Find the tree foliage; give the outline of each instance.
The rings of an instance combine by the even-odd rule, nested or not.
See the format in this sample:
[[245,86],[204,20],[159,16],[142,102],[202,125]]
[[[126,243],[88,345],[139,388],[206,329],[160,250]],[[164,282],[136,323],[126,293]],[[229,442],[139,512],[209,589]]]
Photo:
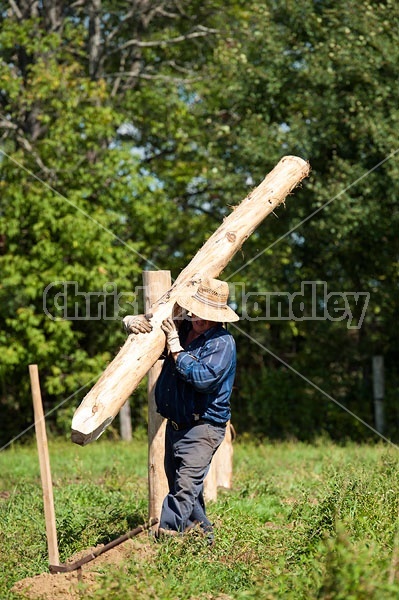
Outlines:
[[[397,436],[398,416],[396,406],[398,344],[392,324],[398,316],[397,294],[398,246],[397,236],[398,154],[396,149],[399,10],[393,2],[266,1],[194,2],[132,0],[76,2],[16,0],[0,4],[0,127],[1,143],[0,206],[1,404],[5,416],[0,436],[5,442],[31,421],[27,364],[38,362],[47,408],[55,407],[99,374],[124,340],[118,320],[136,307],[133,292],[141,283],[141,271],[146,268],[169,268],[175,276],[229,212],[285,154],[296,154],[310,161],[312,176],[283,207],[253,234],[222,275],[235,286],[238,311],[248,308],[253,319],[242,321],[234,332],[239,348],[239,369],[233,403],[237,428],[271,436],[291,435],[306,439],[326,430],[330,435],[360,438],[371,433],[351,412],[373,426],[371,360],[376,353],[385,356],[388,435]],[[359,329],[348,328],[348,320],[307,320],[311,298],[305,298],[306,311],[297,319],[254,320],[265,313],[267,293],[297,294],[305,281],[324,282],[328,292],[371,294],[364,321]],[[90,311],[99,311],[96,294],[108,292],[106,318],[63,320],[61,293],[65,288],[68,281],[67,312],[84,318],[87,297],[76,296],[75,291],[90,293]],[[132,398],[137,422],[145,418],[145,392],[141,390]],[[257,296],[257,307],[243,305],[240,289]],[[82,397],[82,391],[66,404],[70,413]],[[354,304],[354,322],[360,318],[359,305]],[[52,319],[46,313],[46,300],[53,308]],[[56,413],[60,425],[63,417],[60,407]],[[326,299],[318,299],[320,313]],[[120,306],[112,304],[117,292]]]
[[[252,402],[253,426],[261,433],[283,435],[288,432],[300,438],[324,430],[334,436],[366,436],[371,433],[344,408],[349,409],[373,426],[371,363],[373,354],[384,354],[387,371],[387,418],[391,435],[397,432],[397,409],[394,401],[397,382],[394,374],[398,348],[395,331],[391,326],[397,315],[397,241],[398,149],[394,138],[399,111],[393,90],[397,86],[397,26],[399,13],[394,3],[294,2],[246,3],[246,19],[235,22],[233,34],[217,50],[217,59],[211,66],[215,84],[207,88],[206,112],[212,105],[214,114],[206,116],[213,125],[213,140],[223,126],[223,143],[214,148],[229,172],[225,189],[243,187],[244,175],[255,183],[261,179],[266,165],[272,167],[282,154],[297,154],[311,161],[312,176],[270,223],[260,228],[244,246],[245,260],[238,255],[232,264],[235,280],[245,282],[252,292],[300,293],[302,281],[325,282],[329,293],[367,292],[371,297],[360,329],[348,329],[348,320],[295,320],[243,323],[242,327],[254,340],[241,338],[246,350],[242,352],[238,382],[241,391],[236,407]],[[248,422],[248,412],[243,410],[242,427]],[[354,319],[360,319],[360,306],[356,304]],[[265,314],[265,299],[258,314]],[[309,319],[309,311],[298,315]]]

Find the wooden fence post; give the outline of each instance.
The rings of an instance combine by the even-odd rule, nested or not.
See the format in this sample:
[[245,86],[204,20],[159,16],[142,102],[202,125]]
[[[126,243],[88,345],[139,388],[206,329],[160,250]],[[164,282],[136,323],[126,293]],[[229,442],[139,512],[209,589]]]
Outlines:
[[221,487],[227,489],[231,489],[232,485],[233,467],[233,427],[229,421],[226,428],[226,434],[223,442],[215,454],[216,464],[216,478],[217,488]]
[[131,412],[129,398],[121,408],[119,415],[120,423],[120,436],[123,441],[132,441],[132,435]]
[[231,489],[232,484],[233,462],[233,450],[231,425],[229,421],[226,428],[225,438],[213,457],[209,472],[204,482],[204,496],[207,501],[213,501],[217,500],[217,496],[218,488],[221,487],[227,489]]
[[374,406],[374,412],[375,428],[379,433],[384,434],[385,428],[384,401],[384,357],[380,355],[376,355],[372,357],[373,386]]
[[[162,418],[156,410],[155,401],[155,386],[161,370],[163,361],[159,359],[148,372],[148,476],[149,498],[149,519],[155,518],[159,520],[163,501],[168,492],[168,484],[164,469],[164,445],[166,420]],[[160,298],[171,286],[171,275],[170,271],[143,271],[143,280],[145,296],[145,309],[146,313],[150,312],[152,304]]]
[[213,458],[207,475],[204,481],[204,497],[206,501],[217,501],[217,483],[216,462],[215,463],[216,453]]
[[52,483],[49,457],[47,439],[40,387],[38,369],[37,364],[31,364],[29,367],[34,413],[35,427],[39,459],[41,477],[43,496],[45,521],[49,560],[49,565],[59,565],[59,557],[56,528],[55,514]]

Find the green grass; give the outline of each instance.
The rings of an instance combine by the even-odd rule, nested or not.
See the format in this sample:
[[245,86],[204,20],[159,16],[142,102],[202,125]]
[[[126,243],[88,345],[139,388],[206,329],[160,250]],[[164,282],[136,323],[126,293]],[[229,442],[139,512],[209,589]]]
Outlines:
[[[159,543],[148,541],[152,549],[148,556],[130,560],[127,564],[102,566],[101,590],[85,590],[84,597],[99,599],[227,599],[332,599],[336,600],[397,598],[399,582],[399,454],[397,448],[385,445],[370,446],[350,444],[338,446],[324,440],[312,446],[300,443],[258,444],[242,441],[235,444],[234,489],[219,492],[218,501],[208,505],[208,512],[217,526],[217,545],[211,550],[195,536]],[[101,440],[82,448],[63,441],[52,441],[49,445],[53,478],[60,560],[64,561],[76,552],[111,540],[147,520],[147,452],[145,440],[126,443]],[[16,446],[0,454],[0,507],[1,529],[0,558],[2,566],[0,577],[0,598],[7,600],[18,597],[9,592],[13,583],[23,578],[48,571],[47,552],[39,469],[36,447]]]

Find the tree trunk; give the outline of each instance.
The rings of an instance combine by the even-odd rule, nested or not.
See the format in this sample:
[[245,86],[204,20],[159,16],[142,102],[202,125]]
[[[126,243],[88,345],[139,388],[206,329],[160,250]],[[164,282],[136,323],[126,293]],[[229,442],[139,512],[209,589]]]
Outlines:
[[89,19],[89,70],[89,74],[92,79],[97,79],[98,68],[101,52],[101,0],[91,0],[88,5]]
[[164,347],[165,336],[161,328],[162,321],[171,315],[177,295],[195,289],[205,274],[210,277],[217,277],[246,240],[265,217],[275,210],[292,190],[297,185],[309,174],[309,164],[299,157],[287,156],[282,159],[257,188],[252,191],[233,211],[193,258],[186,268],[182,271],[171,288],[153,305],[152,332],[147,334],[130,335],[116,357],[108,366],[98,381],[85,397],[73,416],[71,438],[73,442],[84,445],[98,438],[119,411],[122,405],[159,357]]
[[[159,359],[148,372],[148,482],[149,504],[149,520],[155,518],[160,520],[161,511],[163,500],[168,492],[168,484],[164,468],[164,455],[165,433],[166,420],[162,418],[156,410],[155,399],[155,386],[161,370],[163,361]],[[171,276],[170,271],[143,271],[143,282],[145,290],[145,311],[149,313],[153,303],[157,301],[159,297],[169,289],[171,285]]]

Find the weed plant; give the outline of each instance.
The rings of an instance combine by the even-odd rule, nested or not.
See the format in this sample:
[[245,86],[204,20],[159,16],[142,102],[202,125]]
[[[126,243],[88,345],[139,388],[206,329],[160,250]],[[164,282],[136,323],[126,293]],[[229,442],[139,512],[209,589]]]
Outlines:
[[[219,490],[217,502],[208,504],[208,513],[216,525],[216,544],[212,549],[195,536],[157,542],[147,538],[152,550],[146,558],[132,559],[126,564],[101,566],[101,589],[83,589],[82,598],[143,600],[314,599],[337,600],[399,598],[399,483],[398,479],[399,453],[396,447],[385,445],[335,445],[326,440],[310,445],[302,443],[257,443],[240,440],[235,445],[233,490]],[[52,441],[49,446],[53,481],[60,559],[63,563],[75,553],[101,543],[106,543],[147,520],[147,450],[145,441],[137,440],[130,443],[100,440],[83,448],[63,441]],[[15,581],[48,571],[48,562],[39,468],[36,446],[11,447],[0,454],[1,483],[0,489],[1,545],[0,599],[8,600],[18,598],[10,591]]]

